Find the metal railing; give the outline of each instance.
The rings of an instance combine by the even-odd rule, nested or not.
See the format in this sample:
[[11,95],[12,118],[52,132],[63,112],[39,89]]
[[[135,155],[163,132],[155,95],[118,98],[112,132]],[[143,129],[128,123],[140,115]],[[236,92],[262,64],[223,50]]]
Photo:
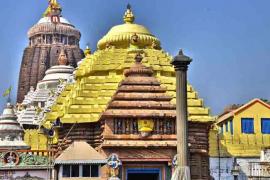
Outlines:
[[220,134],[219,137],[220,141],[223,141],[225,145],[226,144],[251,144],[256,145],[258,144],[263,145],[270,146],[270,135],[254,134],[240,134],[240,135]]
[[270,162],[249,162],[249,177],[252,178],[270,178]]

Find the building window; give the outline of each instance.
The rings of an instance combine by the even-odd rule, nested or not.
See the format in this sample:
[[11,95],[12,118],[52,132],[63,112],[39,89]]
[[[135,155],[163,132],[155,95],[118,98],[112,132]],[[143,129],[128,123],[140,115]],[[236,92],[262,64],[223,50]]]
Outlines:
[[99,177],[99,169],[98,165],[92,165],[91,168],[91,177]]
[[99,166],[97,165],[81,165],[82,171],[82,177],[99,177]]
[[65,177],[70,177],[70,165],[63,165],[63,171],[62,176]]
[[62,177],[79,177],[79,165],[63,165]]
[[270,134],[270,118],[261,118],[261,130],[262,134]]
[[254,119],[252,118],[241,118],[241,129],[242,133],[249,134],[253,134],[254,132]]
[[230,122],[230,131],[232,135],[233,133],[233,120],[228,121]]
[[71,177],[79,177],[79,165],[72,165],[71,168]]
[[228,122],[229,124],[228,120],[225,124],[226,132],[228,132]]
[[83,177],[90,177],[90,165],[83,165]]

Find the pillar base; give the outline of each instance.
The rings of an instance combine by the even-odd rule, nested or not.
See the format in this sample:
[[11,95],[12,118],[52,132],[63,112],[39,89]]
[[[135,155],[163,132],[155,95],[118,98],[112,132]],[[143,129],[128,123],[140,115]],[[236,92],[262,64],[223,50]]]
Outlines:
[[181,166],[176,167],[171,179],[172,180],[191,180],[190,173],[190,168],[187,166]]

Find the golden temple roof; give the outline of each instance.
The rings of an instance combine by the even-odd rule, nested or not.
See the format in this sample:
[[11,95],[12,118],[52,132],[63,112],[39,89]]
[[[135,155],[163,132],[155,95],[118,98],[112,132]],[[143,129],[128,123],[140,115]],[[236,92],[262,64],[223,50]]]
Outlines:
[[[87,56],[81,63],[76,72],[76,81],[73,85],[68,85],[61,95],[58,97],[57,102],[52,108],[52,112],[48,113],[46,117],[47,120],[53,121],[58,117],[60,117],[63,123],[76,123],[95,122],[99,121],[101,116],[106,110],[112,98],[116,93],[121,81],[125,78],[124,71],[134,65],[134,59],[139,50],[141,52],[143,57],[142,64],[147,67],[151,67],[153,71],[153,75],[160,83],[161,87],[166,89],[166,94],[172,98],[171,103],[176,104],[176,85],[175,72],[173,67],[170,63],[173,58],[161,49],[160,49],[150,45],[156,38],[152,35],[142,25],[128,26],[135,24],[127,23],[123,25],[118,26],[113,27],[111,31],[100,40],[98,45],[99,49],[94,53]],[[188,117],[190,121],[203,122],[213,121],[209,109],[204,106],[203,100],[198,97],[198,93],[189,85],[187,86],[188,96]],[[151,39],[147,39],[147,41],[141,41],[135,42],[135,45],[131,43],[131,38],[134,34],[135,32],[139,39],[145,36],[153,38]],[[111,34],[114,34],[115,41],[110,41]],[[106,41],[111,44],[106,45]],[[141,29],[136,27],[143,27]]]
[[100,49],[104,49],[108,45],[126,48],[132,43],[132,39],[136,34],[138,37],[138,42],[135,42],[139,45],[137,46],[143,47],[150,46],[154,43],[158,44],[156,45],[160,45],[160,41],[153,35],[150,32],[147,28],[141,25],[137,24],[134,23],[135,17],[131,9],[130,5],[128,5],[127,9],[123,17],[124,24],[113,26],[110,30],[98,43],[98,48]]

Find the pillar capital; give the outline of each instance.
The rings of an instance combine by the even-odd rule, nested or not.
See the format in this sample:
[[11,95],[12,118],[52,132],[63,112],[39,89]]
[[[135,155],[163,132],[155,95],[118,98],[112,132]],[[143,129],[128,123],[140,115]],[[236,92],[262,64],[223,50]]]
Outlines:
[[182,70],[183,71],[187,71],[188,67],[188,66],[191,62],[193,60],[189,57],[183,54],[183,50],[181,49],[180,48],[178,55],[174,57],[172,61],[171,62],[171,63],[174,67],[176,71]]

